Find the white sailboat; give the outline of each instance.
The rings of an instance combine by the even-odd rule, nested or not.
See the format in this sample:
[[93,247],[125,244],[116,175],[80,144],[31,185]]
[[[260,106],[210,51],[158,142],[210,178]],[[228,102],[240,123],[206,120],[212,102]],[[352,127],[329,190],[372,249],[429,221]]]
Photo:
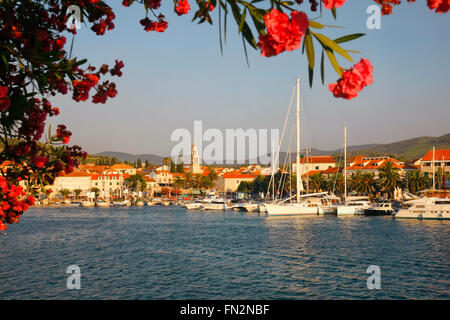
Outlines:
[[344,126],[344,205],[337,205],[337,215],[348,215],[363,214],[363,211],[371,206],[370,199],[367,197],[354,197],[350,199],[347,196],[347,137],[347,128],[348,127]]
[[[328,201],[326,197],[326,192],[321,193],[301,195],[300,193],[304,190],[301,178],[300,165],[300,81],[297,77],[296,84],[296,96],[297,100],[296,109],[296,174],[296,196],[289,198],[277,203],[268,203],[264,204],[268,216],[291,215],[316,215],[329,213],[328,211],[334,211],[334,209]],[[295,197],[296,202],[287,202]]]

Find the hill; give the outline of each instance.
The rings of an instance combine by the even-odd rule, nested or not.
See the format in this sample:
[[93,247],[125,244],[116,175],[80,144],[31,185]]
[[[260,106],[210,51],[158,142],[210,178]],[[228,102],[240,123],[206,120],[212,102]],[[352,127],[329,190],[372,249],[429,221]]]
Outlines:
[[[350,146],[347,147],[348,154],[348,158],[358,155],[366,155],[370,156],[383,155],[390,155],[402,161],[409,161],[418,159],[425,155],[426,152],[434,146],[438,149],[441,148],[445,148],[450,149],[450,133],[439,137],[420,137],[387,144],[369,144]],[[145,159],[154,164],[161,164],[164,157],[153,154],[140,154],[136,155],[127,153],[112,151],[99,152],[93,156],[102,156],[115,157],[120,161],[136,162],[140,158],[144,163]],[[312,148],[310,155],[331,155],[338,159],[341,154],[343,149],[331,150],[328,151]],[[288,153],[282,152],[281,151],[279,159],[280,164],[284,163]],[[293,152],[290,159],[295,160],[295,154]]]
[[147,159],[150,163],[155,164],[161,164],[164,157],[158,155],[152,154],[140,154],[136,155],[122,152],[110,151],[104,151],[106,152],[102,152],[92,155],[95,156],[107,156],[111,158],[115,157],[116,158],[121,162],[127,161],[132,163],[137,161],[137,159],[140,159],[144,163]]

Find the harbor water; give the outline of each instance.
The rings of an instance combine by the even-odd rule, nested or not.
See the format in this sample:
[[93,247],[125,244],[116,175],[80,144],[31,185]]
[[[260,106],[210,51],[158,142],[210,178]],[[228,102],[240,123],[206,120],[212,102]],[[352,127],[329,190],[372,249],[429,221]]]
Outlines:
[[[267,217],[263,215],[229,211],[189,211],[179,207],[139,207],[97,208],[64,207],[54,208],[32,208],[24,214],[19,224],[9,226],[6,234],[0,235],[0,299],[450,299],[450,221],[397,220],[390,217],[338,216],[302,217]],[[67,280],[71,275],[66,269],[74,264],[80,268],[81,289],[68,289]],[[367,268],[373,265],[380,267],[380,289],[369,290]]]

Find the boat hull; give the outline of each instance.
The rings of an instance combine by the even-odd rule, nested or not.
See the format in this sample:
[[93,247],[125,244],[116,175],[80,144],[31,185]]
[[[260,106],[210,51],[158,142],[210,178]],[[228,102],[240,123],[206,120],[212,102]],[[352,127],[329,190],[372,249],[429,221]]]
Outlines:
[[202,208],[202,204],[198,203],[189,203],[185,205],[186,209],[191,210],[197,210]]
[[412,212],[406,209],[401,209],[395,214],[395,218],[404,219],[425,219],[450,220],[450,213],[448,212],[438,212],[440,213],[432,212]]
[[204,210],[224,210],[228,209],[227,205],[225,204],[206,203],[205,203],[202,208]]
[[266,204],[264,204],[268,216],[272,216],[293,215],[317,215],[325,213],[323,209],[319,207],[312,207],[302,206],[288,205]]
[[371,216],[381,216],[392,215],[393,211],[394,210],[381,210],[365,209],[364,211],[364,215]]
[[257,204],[247,204],[249,205],[245,205],[244,208],[246,211],[251,212],[260,211],[260,206]]
[[108,202],[96,202],[96,204],[94,204],[98,207],[102,207],[105,208],[110,207],[110,203]]
[[95,202],[87,201],[82,201],[81,204],[82,207],[93,207],[95,206]]

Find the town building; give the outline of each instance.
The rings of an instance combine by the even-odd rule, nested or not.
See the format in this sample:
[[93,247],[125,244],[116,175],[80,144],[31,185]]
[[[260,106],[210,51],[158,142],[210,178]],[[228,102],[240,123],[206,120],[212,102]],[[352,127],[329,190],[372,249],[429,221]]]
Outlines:
[[[433,162],[434,164],[434,170],[436,174],[439,171],[443,171],[450,174],[450,149],[435,149],[433,154],[433,150],[429,150],[422,158],[418,160],[415,164],[419,166],[420,170],[423,172],[426,177],[431,177],[433,172]],[[438,169],[441,168],[441,170]]]
[[[335,168],[336,164],[334,158],[331,156],[309,156],[300,159],[300,171],[302,175],[307,174],[311,171],[322,171],[326,170],[330,168]],[[296,167],[296,160],[292,164],[292,172],[296,172],[297,168]]]
[[232,173],[226,173],[218,176],[218,178],[216,181],[216,189],[221,192],[236,192],[238,188],[240,183],[244,181],[246,182],[250,182],[254,181],[255,177],[254,175],[250,174],[245,174],[238,172],[234,172]]

